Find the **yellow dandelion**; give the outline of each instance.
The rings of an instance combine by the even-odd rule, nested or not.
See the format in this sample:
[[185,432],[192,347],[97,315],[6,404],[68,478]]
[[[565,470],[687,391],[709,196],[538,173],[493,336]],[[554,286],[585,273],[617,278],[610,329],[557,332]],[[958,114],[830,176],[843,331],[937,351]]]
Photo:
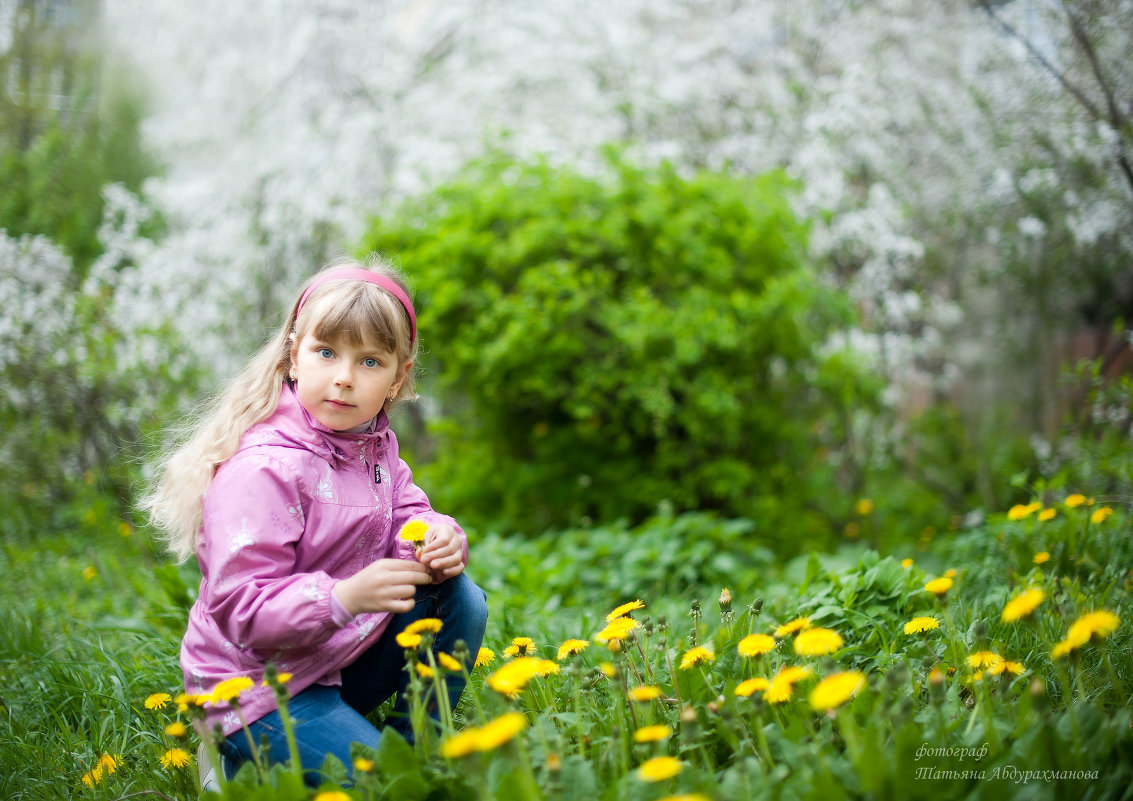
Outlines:
[[774,638],[766,634],[753,634],[744,638],[738,643],[737,648],[738,652],[743,656],[748,657],[757,657],[767,654],[775,648],[776,642]]
[[637,773],[639,778],[644,781],[653,782],[665,780],[674,777],[679,774],[683,767],[683,763],[674,757],[668,756],[659,756],[651,759],[643,763],[638,769]]
[[314,797],[313,801],[352,801],[351,796],[342,790],[330,790],[317,793]]
[[82,571],[82,575],[85,580],[90,581],[94,579],[97,575],[97,570],[92,566],[88,566]]
[[1046,508],[1039,512],[1038,519],[1041,521],[1048,521],[1054,518],[1057,514],[1057,510],[1053,508]]
[[943,575],[948,578],[953,579],[957,576],[957,569],[950,568],[945,571]]
[[512,639],[511,645],[506,648],[503,653],[505,657],[510,658],[517,656],[531,656],[535,650],[535,643],[530,637],[518,636]]
[[186,767],[191,763],[192,759],[191,755],[183,749],[178,748],[174,748],[166,751],[160,758],[160,762],[163,768],[168,769],[178,769]]
[[968,666],[974,669],[992,669],[1004,661],[1003,657],[991,651],[980,651],[969,655],[966,659]]
[[446,653],[441,652],[437,654],[437,660],[441,667],[450,672],[460,672],[464,669],[459,661],[452,656]]
[[741,697],[749,697],[755,693],[767,690],[771,683],[767,678],[755,677],[746,680],[737,685],[734,691],[735,695]]
[[936,618],[927,616],[919,616],[912,619],[905,624],[904,629],[904,634],[909,634],[924,633],[939,628],[939,623]]
[[640,624],[632,618],[626,617],[621,617],[611,620],[603,630],[595,635],[595,639],[600,642],[620,641],[626,639]]
[[423,543],[428,529],[428,524],[419,520],[411,520],[402,527],[398,535],[400,539],[412,543]]
[[688,794],[683,794],[668,796],[659,801],[712,801],[709,797],[700,793],[686,793]]
[[442,620],[435,618],[423,618],[412,622],[404,628],[404,632],[410,634],[435,633],[439,632],[442,627]]
[[98,766],[104,770],[106,775],[113,775],[121,765],[123,761],[122,757],[119,755],[103,754],[98,761]]
[[418,662],[414,666],[416,671],[419,676],[426,679],[430,679],[435,676],[435,672],[432,667],[426,664]]
[[171,737],[177,738],[181,738],[186,736],[188,732],[187,726],[183,722],[175,721],[166,726],[164,730],[165,734]]
[[698,646],[689,650],[682,658],[680,665],[680,670],[688,670],[698,665],[710,663],[715,659],[714,653],[708,648],[702,646]]
[[218,703],[235,701],[242,692],[255,686],[255,682],[251,678],[244,676],[230,678],[223,681],[216,685],[212,691],[211,696],[214,702]]
[[484,752],[493,750],[508,742],[526,727],[527,721],[523,714],[516,712],[509,712],[479,728],[469,728],[446,739],[441,745],[441,754],[447,758],[458,758],[474,752]]
[[1102,639],[1115,631],[1120,622],[1119,618],[1111,612],[1101,610],[1084,615],[1072,624],[1065,639],[1056,645],[1051,654],[1053,658],[1061,657],[1085,645],[1093,638]]
[[1002,660],[1000,662],[988,668],[988,672],[992,675],[999,675],[1006,672],[1015,675],[1021,675],[1025,670],[1025,666],[1021,663],[1016,661]]
[[616,668],[611,662],[604,662],[599,665],[599,670],[608,678],[612,678],[616,676]]
[[167,693],[155,693],[147,697],[144,702],[145,708],[151,710],[163,710],[172,700],[172,696]]
[[491,664],[495,659],[495,653],[490,649],[486,647],[481,647],[478,651],[476,659],[474,663],[474,668],[482,667]]
[[421,644],[422,638],[420,634],[403,631],[396,635],[395,639],[398,645],[405,649],[413,649],[417,647]]
[[930,581],[924,586],[924,590],[933,594],[939,597],[943,596],[953,585],[953,578],[945,576]]
[[671,726],[661,724],[644,726],[636,730],[634,734],[634,742],[641,743],[655,742],[669,738],[673,733]]
[[874,510],[874,504],[872,500],[868,498],[862,498],[856,502],[855,507],[856,513],[861,516],[867,516]]
[[103,778],[104,772],[101,765],[97,765],[82,776],[81,779],[82,783],[88,787],[93,787],[101,782]]
[[518,657],[512,661],[507,663],[486,678],[490,688],[499,693],[508,697],[515,697],[526,685],[530,680],[538,675],[541,667],[538,663],[542,661],[529,657]]
[[362,757],[358,757],[353,760],[353,766],[355,771],[363,773],[369,773],[374,770],[375,764],[372,760]]
[[579,653],[586,649],[590,644],[588,640],[574,639],[569,639],[560,645],[556,657],[560,662],[568,657]]
[[1085,496],[1081,494],[1076,493],[1068,496],[1064,501],[1064,505],[1070,508],[1075,508],[1084,504],[1088,501]]
[[914,566],[914,560],[911,558],[906,558],[901,561],[902,568],[909,569]]
[[1029,515],[1032,510],[1026,505],[1016,504],[1009,509],[1007,516],[1009,520],[1015,521],[1023,519]]
[[182,693],[172,700],[177,706],[178,712],[187,712],[192,707],[202,707],[207,703],[212,700],[212,696],[205,694],[196,694]]
[[1030,589],[1013,598],[1006,603],[1002,611],[1001,618],[1002,622],[1014,622],[1029,615],[1041,604],[1045,597],[1044,591],[1040,589]]
[[656,700],[661,697],[661,691],[658,687],[645,685],[632,688],[627,692],[627,696],[631,701],[638,702],[646,702]]
[[808,629],[811,625],[809,617],[800,616],[778,627],[774,632],[774,637],[780,639],[795,633]]
[[1090,519],[1092,523],[1099,524],[1111,517],[1114,511],[1110,506],[1103,506],[1095,510],[1091,515]]
[[844,643],[843,637],[833,630],[822,628],[812,628],[801,632],[795,637],[794,646],[795,653],[802,656],[820,656],[834,653],[843,647]]
[[814,687],[809,696],[809,702],[812,708],[817,711],[823,711],[835,708],[843,704],[856,694],[866,683],[865,675],[856,671],[847,671],[833,674],[827,677]]
[[621,605],[617,607],[608,614],[605,619],[607,623],[624,616],[634,611],[644,608],[646,603],[639,599]]
[[1040,551],[1034,555],[1033,560],[1034,565],[1041,565],[1049,561],[1051,557],[1050,553],[1046,551]]
[[788,666],[781,669],[772,679],[764,692],[764,699],[769,703],[783,703],[791,698],[795,683],[811,676],[813,672],[810,668],[802,666]]
[[[289,672],[281,672],[276,674],[274,685],[281,686],[285,685],[293,679],[293,674]],[[261,682],[261,686],[266,687],[273,686],[272,681],[266,678]]]

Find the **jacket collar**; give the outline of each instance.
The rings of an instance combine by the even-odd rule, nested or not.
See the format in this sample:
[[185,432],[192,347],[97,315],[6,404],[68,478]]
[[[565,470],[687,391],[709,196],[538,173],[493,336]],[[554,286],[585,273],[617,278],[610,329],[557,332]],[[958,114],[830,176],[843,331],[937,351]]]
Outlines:
[[363,456],[374,462],[386,445],[391,435],[387,412],[383,409],[373,420],[369,430],[356,433],[334,431],[317,420],[300,403],[293,386],[289,381],[285,381],[281,390],[277,411],[265,422],[285,441],[279,444],[307,449],[327,461],[335,470],[343,463]]

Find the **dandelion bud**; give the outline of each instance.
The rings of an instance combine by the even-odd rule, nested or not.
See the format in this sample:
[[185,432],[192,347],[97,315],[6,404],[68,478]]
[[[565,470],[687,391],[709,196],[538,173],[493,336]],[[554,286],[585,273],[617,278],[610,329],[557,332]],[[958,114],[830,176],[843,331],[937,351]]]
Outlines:
[[711,701],[706,704],[708,711],[714,714],[718,711],[719,707],[716,701]]
[[1048,705],[1046,686],[1044,682],[1041,678],[1035,677],[1030,684],[1030,691],[1033,701],[1035,709],[1041,711],[1046,709]]
[[457,639],[453,646],[453,656],[463,664],[467,665],[469,662],[469,658],[470,654],[467,643],[462,639]]
[[725,586],[722,590],[719,596],[718,601],[721,611],[725,611],[730,610],[732,602],[732,596],[729,589]]
[[749,610],[752,615],[757,617],[761,615],[762,609],[765,601],[761,598],[758,598],[750,605]]
[[693,599],[690,606],[690,615],[694,620],[698,620],[702,614],[701,605],[698,599]]
[[686,706],[681,709],[680,717],[681,723],[690,724],[697,722],[697,714],[695,709],[691,706]]
[[557,772],[561,770],[562,764],[562,760],[558,753],[552,753],[547,756],[546,767],[549,772]]

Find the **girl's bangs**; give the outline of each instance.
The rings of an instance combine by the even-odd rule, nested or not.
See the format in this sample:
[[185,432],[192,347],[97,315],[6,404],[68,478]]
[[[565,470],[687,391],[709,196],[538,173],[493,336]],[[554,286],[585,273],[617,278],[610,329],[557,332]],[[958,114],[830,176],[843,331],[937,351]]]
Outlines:
[[342,338],[356,346],[363,345],[367,337],[391,352],[400,354],[399,342],[408,342],[409,331],[404,312],[397,301],[375,286],[355,283],[346,286],[340,290],[329,289],[325,297],[320,299],[317,308],[323,311],[322,316],[314,322],[313,333],[317,339],[327,342]]

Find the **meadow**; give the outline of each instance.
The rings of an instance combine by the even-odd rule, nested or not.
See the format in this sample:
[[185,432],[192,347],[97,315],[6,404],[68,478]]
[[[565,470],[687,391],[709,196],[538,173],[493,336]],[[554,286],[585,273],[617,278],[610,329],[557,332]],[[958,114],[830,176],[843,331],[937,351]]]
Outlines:
[[[423,709],[453,663],[427,651],[428,630],[407,641],[407,667],[414,679],[415,744],[387,732],[377,752],[358,749],[351,786],[340,764],[325,764],[323,786],[309,790],[291,767],[245,768],[219,795],[227,799],[535,799],[1128,798],[1133,791],[1130,638],[1133,543],[1127,510],[1101,499],[1048,490],[1032,503],[927,538],[907,553],[880,554],[870,546],[870,528],[883,501],[859,500],[860,529],[841,548],[780,561],[750,540],[750,523],[702,514],[661,514],[636,527],[614,524],[525,540],[473,535],[470,573],[490,593],[489,633],[461,705],[432,726]],[[197,798],[197,737],[191,728],[196,703],[239,703],[238,686],[214,699],[179,698],[178,642],[197,579],[193,566],[172,567],[143,533],[115,516],[92,498],[52,536],[6,538],[0,558],[4,582],[0,617],[0,796],[7,798]]]

